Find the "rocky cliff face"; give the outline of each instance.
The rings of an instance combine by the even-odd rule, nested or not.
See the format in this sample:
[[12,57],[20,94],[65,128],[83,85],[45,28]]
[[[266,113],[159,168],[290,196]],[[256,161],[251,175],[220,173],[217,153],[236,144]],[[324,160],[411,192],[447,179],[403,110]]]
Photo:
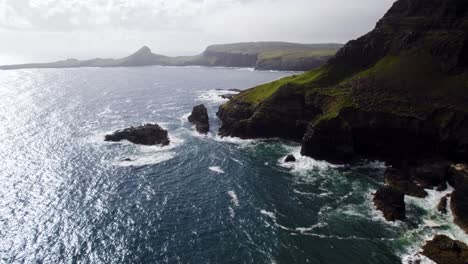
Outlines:
[[389,160],[441,155],[456,160],[468,160],[468,73],[467,69],[468,25],[468,2],[464,0],[399,0],[377,24],[375,29],[361,38],[349,42],[324,67],[302,75],[291,77],[245,91],[220,108],[218,115],[223,122],[220,134],[244,137],[281,137],[294,139],[303,142],[302,154],[316,158],[338,162],[346,162],[361,156],[379,158]]

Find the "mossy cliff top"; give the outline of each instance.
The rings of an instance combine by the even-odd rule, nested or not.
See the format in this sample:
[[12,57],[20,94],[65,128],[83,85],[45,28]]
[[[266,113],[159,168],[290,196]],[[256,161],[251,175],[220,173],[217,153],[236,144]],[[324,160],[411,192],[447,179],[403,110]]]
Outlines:
[[[218,114],[224,124],[219,133],[247,138],[256,137],[285,137],[303,142],[303,153],[320,159],[343,160],[357,155],[387,157],[406,151],[411,154],[434,153],[467,158],[468,130],[468,2],[464,0],[399,0],[377,24],[375,29],[357,40],[350,41],[323,67],[301,75],[288,77],[244,91],[228,103],[222,106]],[[411,145],[410,150],[404,145]]]

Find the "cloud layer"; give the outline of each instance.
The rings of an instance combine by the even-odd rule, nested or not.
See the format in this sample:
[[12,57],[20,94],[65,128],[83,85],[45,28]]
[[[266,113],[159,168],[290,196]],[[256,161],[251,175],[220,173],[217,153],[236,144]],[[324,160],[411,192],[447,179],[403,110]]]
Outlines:
[[[0,46],[1,51],[25,53],[40,53],[47,57],[57,57],[65,54],[84,57],[91,57],[95,55],[120,55],[145,44],[162,53],[187,53],[200,51],[206,44],[243,41],[277,40],[296,42],[345,42],[368,31],[390,6],[394,0],[270,0],[0,0],[0,32],[2,40]],[[39,44],[33,47],[28,46],[25,42]]]

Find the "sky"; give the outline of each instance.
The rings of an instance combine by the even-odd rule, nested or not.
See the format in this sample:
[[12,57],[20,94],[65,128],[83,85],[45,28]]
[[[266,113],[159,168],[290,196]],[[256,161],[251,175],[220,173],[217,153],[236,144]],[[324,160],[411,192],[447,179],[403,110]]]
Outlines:
[[87,59],[97,57],[122,57],[128,55],[145,45],[150,47],[154,53],[169,55],[192,55],[202,52],[207,45],[214,44],[253,41],[283,41],[303,43],[345,43],[370,31],[389,8],[395,0],[0,0],[0,65],[18,63],[50,61],[69,58]]

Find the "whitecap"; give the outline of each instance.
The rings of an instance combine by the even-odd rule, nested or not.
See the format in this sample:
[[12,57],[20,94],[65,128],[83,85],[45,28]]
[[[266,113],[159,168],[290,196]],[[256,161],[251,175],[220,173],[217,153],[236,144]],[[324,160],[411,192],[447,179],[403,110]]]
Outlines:
[[239,205],[239,200],[236,193],[233,191],[228,191],[227,193],[229,196],[234,206],[238,207],[240,204]]
[[271,212],[263,209],[259,211],[261,212],[260,213],[267,216],[273,220],[276,221],[276,214],[273,212]]
[[171,152],[167,152],[169,153],[160,153],[156,155],[154,154],[150,155],[138,156],[133,156],[129,158],[131,160],[124,160],[118,161],[114,163],[116,166],[125,167],[138,167],[158,164],[162,162],[167,161],[175,157],[175,153]]
[[221,97],[223,96],[221,95],[230,94],[234,95],[240,93],[236,91],[226,90],[207,90],[209,91],[205,91],[200,95],[198,96],[197,100],[200,101],[215,103],[216,104],[225,103],[229,101],[229,99]]
[[253,143],[257,142],[260,140],[248,139],[243,139],[235,137],[222,137],[218,135],[216,135],[213,139],[218,142],[228,143],[233,144],[244,146],[246,146]]
[[218,166],[212,166],[208,168],[210,169],[208,170],[210,170],[217,173],[222,174],[223,174],[226,172],[223,170]]

